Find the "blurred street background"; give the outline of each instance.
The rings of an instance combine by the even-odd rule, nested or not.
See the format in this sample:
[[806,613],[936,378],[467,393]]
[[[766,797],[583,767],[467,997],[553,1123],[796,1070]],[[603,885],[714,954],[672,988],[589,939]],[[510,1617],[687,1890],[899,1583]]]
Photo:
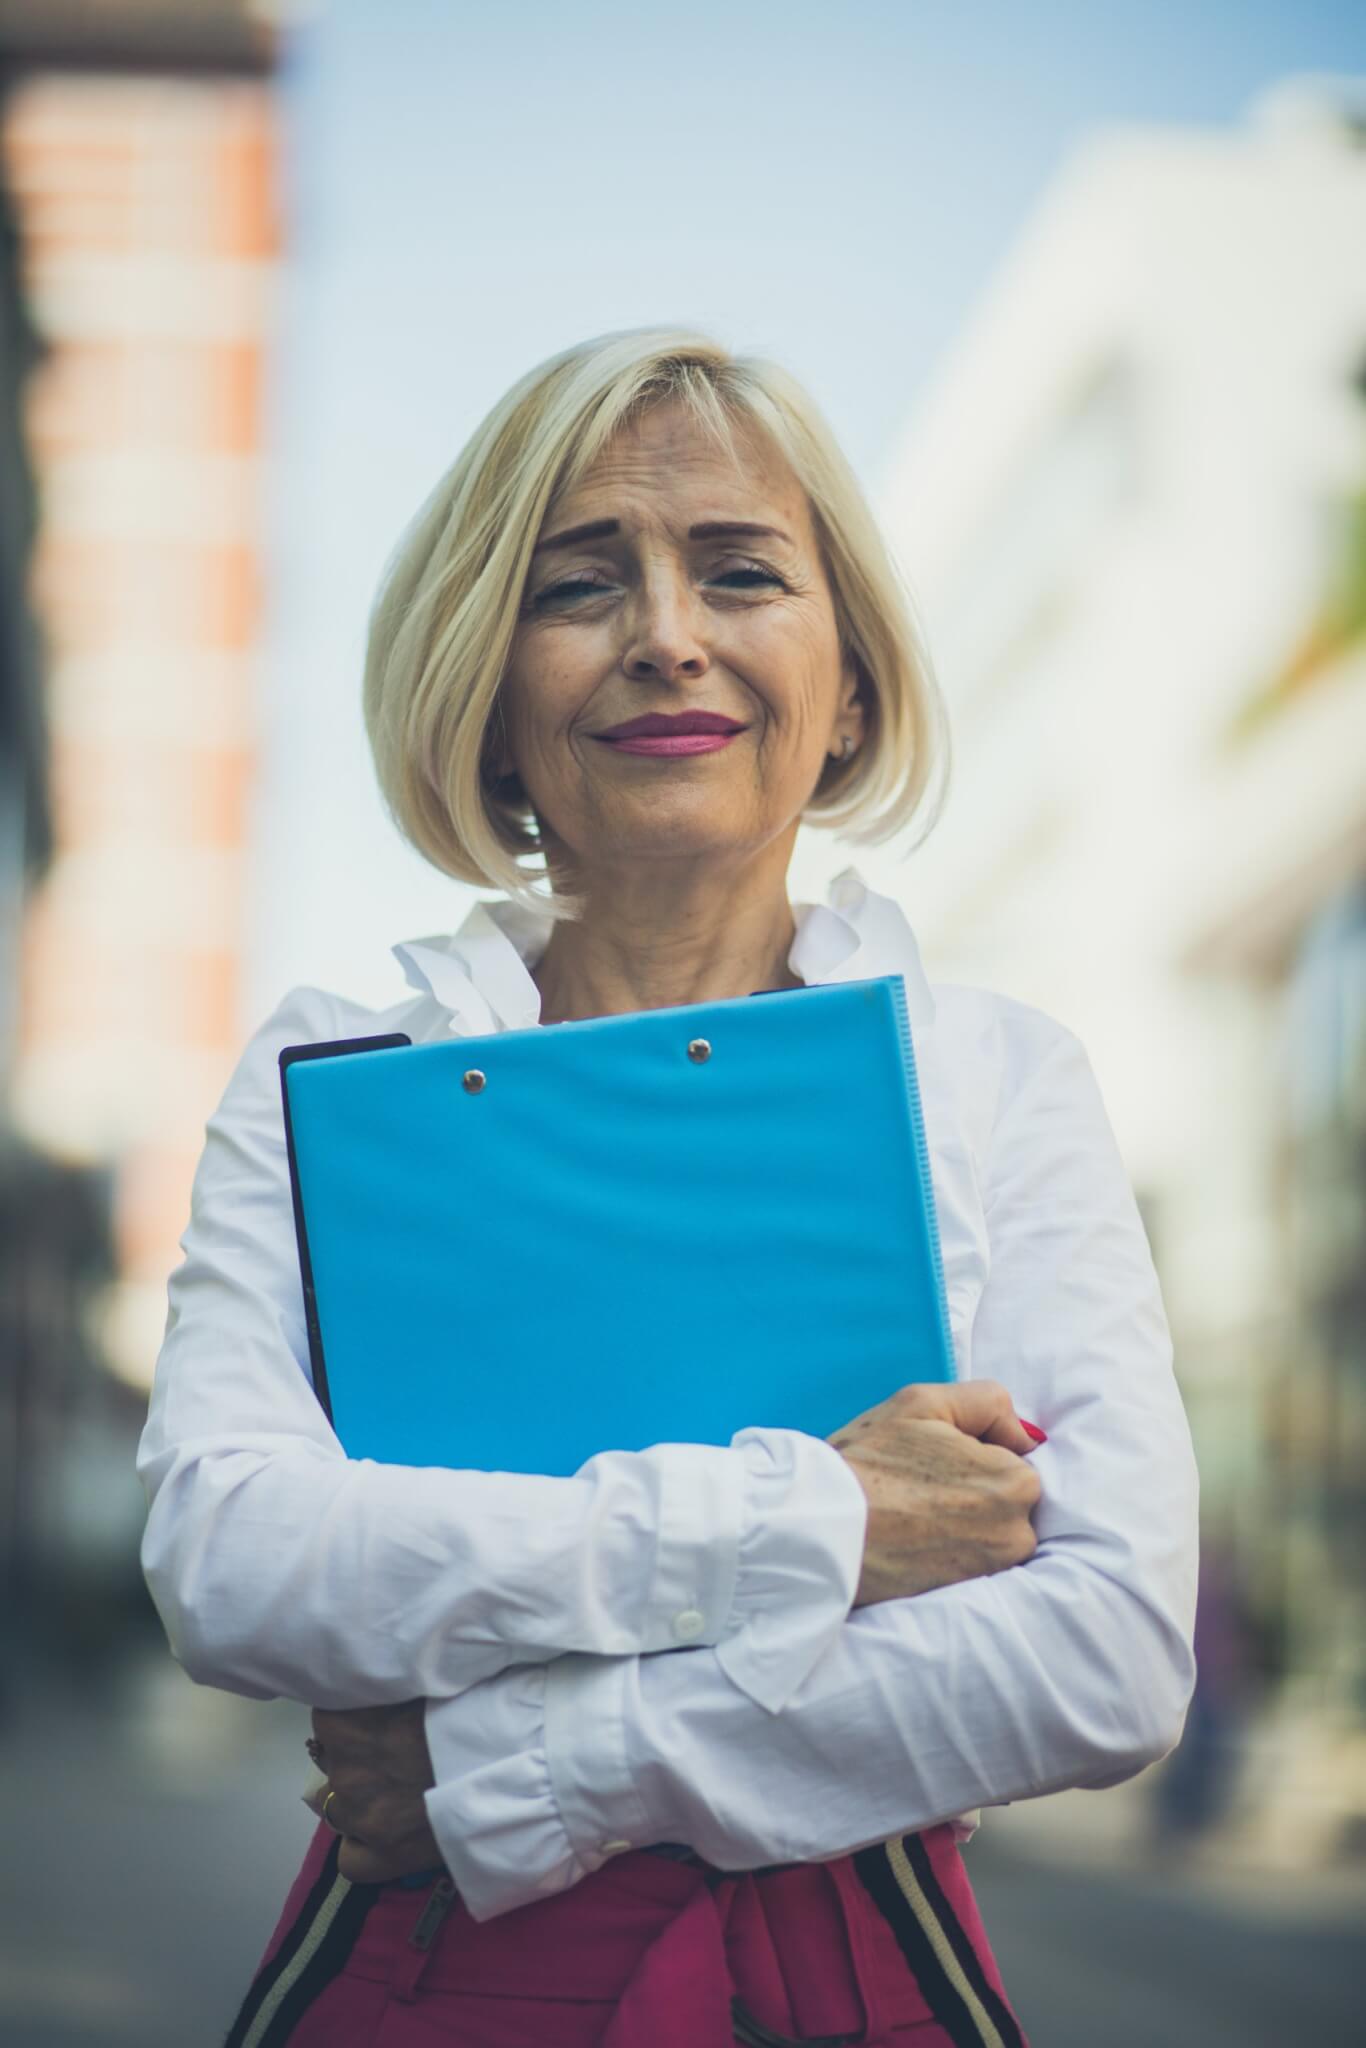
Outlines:
[[132,1464],[204,1126],[248,1034],[290,985],[312,981],[381,1005],[398,997],[393,941],[457,926],[473,899],[400,845],[373,792],[358,703],[367,603],[398,530],[503,389],[550,352],[605,329],[680,321],[782,359],[812,390],[861,475],[921,604],[952,718],[955,770],[944,821],[914,857],[802,835],[791,893],[809,901],[849,859],[908,909],[932,978],[995,986],[1064,1020],[1087,1044],[1134,1182],[1161,1276],[1204,1480],[1199,1686],[1181,1748],[1133,1785],[992,1811],[968,1856],[1000,1961],[1036,2048],[1331,2048],[1363,2040],[1366,1906],[1366,17],[1323,2],[1086,7],[697,0],[689,12],[516,0],[495,11],[433,1],[0,0],[0,2039],[16,2048],[174,2048],[221,2039],[302,1853],[305,1709],[194,1689],[170,1659],[137,1571],[143,1504]]

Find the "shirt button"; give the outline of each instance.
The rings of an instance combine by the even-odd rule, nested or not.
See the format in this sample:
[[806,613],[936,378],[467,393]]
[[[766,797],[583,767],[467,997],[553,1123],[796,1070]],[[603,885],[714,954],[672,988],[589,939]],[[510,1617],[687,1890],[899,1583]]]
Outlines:
[[674,1637],[680,1642],[692,1641],[702,1634],[706,1626],[704,1614],[695,1608],[687,1608],[676,1614],[672,1626]]
[[623,1840],[604,1841],[600,1846],[601,1853],[606,1856],[630,1850],[633,1846],[629,1841]]

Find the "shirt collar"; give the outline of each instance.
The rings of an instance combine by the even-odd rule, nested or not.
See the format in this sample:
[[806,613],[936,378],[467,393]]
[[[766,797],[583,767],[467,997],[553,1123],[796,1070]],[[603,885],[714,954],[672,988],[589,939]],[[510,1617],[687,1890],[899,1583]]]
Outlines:
[[[431,996],[449,1015],[449,1029],[462,1036],[535,1026],[540,1016],[540,994],[531,972],[549,940],[554,920],[503,897],[476,903],[456,933],[411,939],[391,948],[409,985]],[[809,985],[859,980],[897,972],[904,976],[911,1025],[922,1029],[934,1023],[935,1005],[911,925],[896,900],[871,891],[855,867],[846,868],[831,882],[825,904],[793,904],[796,931],[788,958],[789,969]]]

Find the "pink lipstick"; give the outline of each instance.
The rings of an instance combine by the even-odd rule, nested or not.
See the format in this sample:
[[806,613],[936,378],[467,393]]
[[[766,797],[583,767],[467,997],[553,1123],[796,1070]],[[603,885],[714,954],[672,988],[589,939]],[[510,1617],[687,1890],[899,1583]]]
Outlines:
[[591,735],[603,743],[627,752],[645,755],[680,756],[714,751],[726,745],[745,727],[742,722],[718,712],[694,709],[675,713],[646,713]]
[[667,735],[653,735],[643,734],[621,738],[599,736],[605,744],[618,751],[644,755],[675,756],[699,754],[717,750],[729,744],[737,734],[693,731]]

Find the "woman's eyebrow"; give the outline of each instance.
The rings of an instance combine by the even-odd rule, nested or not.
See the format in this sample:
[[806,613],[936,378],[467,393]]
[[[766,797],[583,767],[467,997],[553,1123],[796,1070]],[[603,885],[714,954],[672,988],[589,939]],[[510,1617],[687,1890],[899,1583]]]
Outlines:
[[[707,521],[689,527],[689,538],[695,540],[735,535],[776,539],[790,547],[793,543],[788,535],[779,529],[758,523],[735,521]],[[584,524],[546,538],[537,543],[533,553],[568,547],[585,541],[617,535],[620,523],[614,519],[604,519]]]

